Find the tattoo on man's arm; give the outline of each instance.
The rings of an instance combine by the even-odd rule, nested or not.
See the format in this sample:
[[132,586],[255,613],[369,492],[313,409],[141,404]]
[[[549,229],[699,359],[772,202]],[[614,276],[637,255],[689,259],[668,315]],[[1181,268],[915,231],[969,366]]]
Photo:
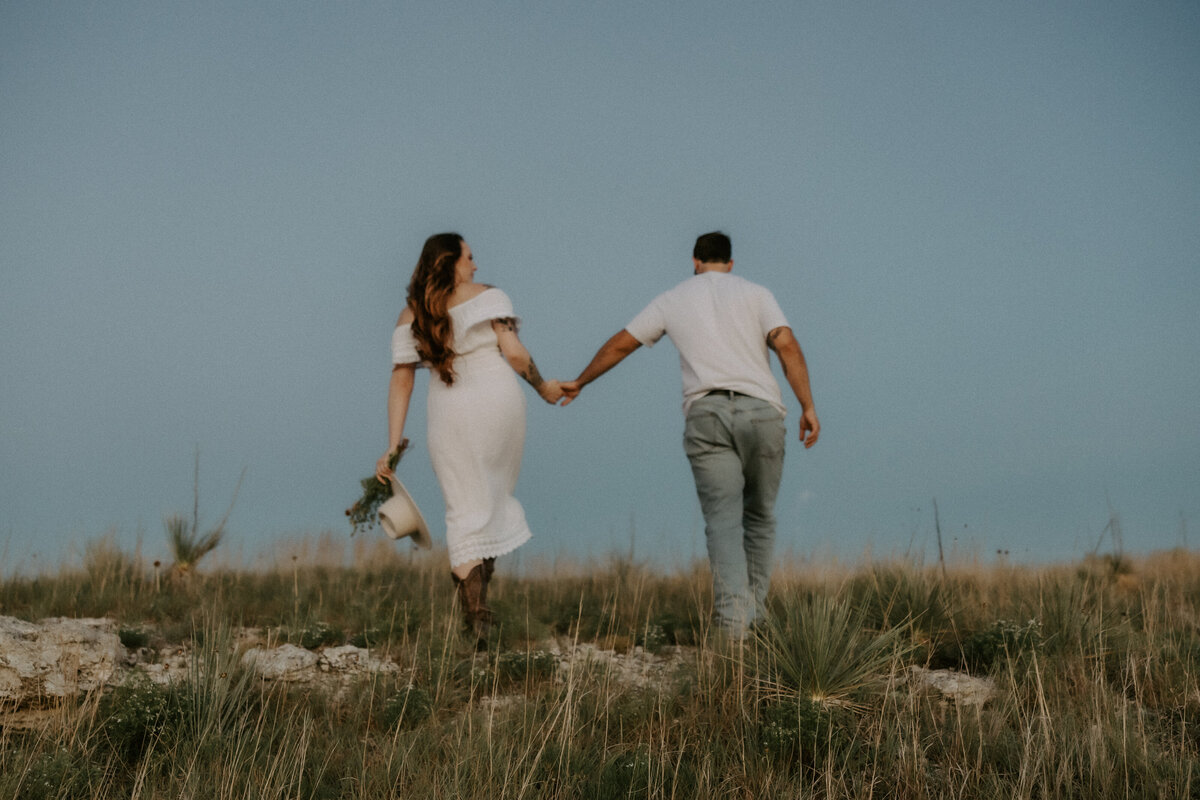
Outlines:
[[773,350],[776,350],[776,341],[783,332],[783,328],[776,328],[768,333],[766,339],[768,347]]
[[501,327],[510,332],[516,332],[517,328],[516,322],[514,318],[501,318],[497,320]]

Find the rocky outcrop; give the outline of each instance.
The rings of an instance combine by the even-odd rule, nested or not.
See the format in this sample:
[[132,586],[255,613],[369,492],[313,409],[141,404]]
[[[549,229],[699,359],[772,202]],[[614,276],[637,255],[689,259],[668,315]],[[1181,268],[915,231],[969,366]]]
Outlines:
[[657,654],[650,652],[639,646],[626,653],[618,653],[614,650],[601,648],[591,643],[570,643],[563,647],[556,639],[545,643],[545,651],[556,659],[556,679],[561,682],[567,681],[573,669],[590,666],[604,668],[617,683],[642,689],[662,690],[677,678],[691,657],[692,649],[679,647],[663,647]]
[[399,672],[399,668],[394,662],[376,658],[370,655],[369,650],[349,645],[327,648],[319,655],[318,666],[321,670],[346,675],[355,675]]
[[50,697],[63,697],[100,688],[112,681],[127,653],[115,631],[115,623],[106,619],[81,619],[53,618],[34,623],[0,615],[0,700],[21,702]]
[[316,653],[290,644],[270,649],[256,647],[246,652],[242,658],[242,664],[253,670],[265,679],[292,682],[305,681],[316,676],[319,657]]
[[[0,615],[0,702],[15,708],[47,699],[65,697],[114,685],[134,675],[141,675],[155,683],[166,684],[188,679],[196,670],[190,644],[169,646],[158,649],[143,647],[130,652],[121,643],[114,620],[52,618],[34,623]],[[256,632],[239,631],[236,650],[247,648],[240,661],[264,680],[339,688],[349,686],[358,676],[397,673],[400,668],[392,661],[372,656],[367,649],[352,646],[332,647],[316,652],[290,644],[266,648]]]
[[254,647],[242,656],[242,663],[264,679],[286,682],[306,683],[325,680],[330,677],[339,678],[352,678],[360,675],[397,672],[398,668],[395,663],[372,657],[368,650],[350,645],[329,648],[317,653],[289,644],[273,648]]
[[994,681],[987,677],[978,677],[951,670],[932,670],[914,666],[908,670],[908,677],[916,685],[934,689],[943,697],[961,706],[981,706],[993,697],[996,690]]

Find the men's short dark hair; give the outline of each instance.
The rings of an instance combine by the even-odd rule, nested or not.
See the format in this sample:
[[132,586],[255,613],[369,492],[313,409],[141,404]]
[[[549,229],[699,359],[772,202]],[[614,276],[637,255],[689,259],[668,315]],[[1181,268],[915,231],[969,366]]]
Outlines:
[[710,263],[714,262],[725,263],[731,261],[731,242],[729,237],[720,231],[703,234],[696,241],[693,252],[693,257],[702,263]]

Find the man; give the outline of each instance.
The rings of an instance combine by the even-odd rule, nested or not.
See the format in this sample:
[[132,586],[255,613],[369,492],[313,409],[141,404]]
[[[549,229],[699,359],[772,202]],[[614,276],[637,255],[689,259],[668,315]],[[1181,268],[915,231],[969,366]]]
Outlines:
[[800,439],[808,449],[816,443],[819,431],[804,355],[773,295],[765,288],[732,274],[731,241],[724,233],[714,232],[698,237],[693,252],[694,276],[657,297],[622,330],[606,341],[576,380],[562,383],[565,406],[586,386],[644,344],[651,347],[666,333],[679,350],[683,382],[685,425],[684,446],[691,465],[706,526],[706,543],[713,575],[714,613],[719,626],[738,640],[761,613],[769,585],[775,536],[774,505],[781,479],[786,433],[781,391],[770,369],[768,348],[777,354],[786,378],[801,407]]

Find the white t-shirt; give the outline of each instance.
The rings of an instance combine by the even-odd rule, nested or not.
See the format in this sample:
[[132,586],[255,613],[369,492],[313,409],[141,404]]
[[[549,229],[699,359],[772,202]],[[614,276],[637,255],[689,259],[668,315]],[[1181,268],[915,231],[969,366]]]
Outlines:
[[772,293],[766,288],[729,273],[713,271],[696,275],[658,296],[626,326],[626,330],[643,345],[650,347],[666,333],[680,353],[685,414],[696,399],[715,389],[727,389],[765,400],[786,414],[779,386],[771,372],[766,336],[772,329],[789,325]]

